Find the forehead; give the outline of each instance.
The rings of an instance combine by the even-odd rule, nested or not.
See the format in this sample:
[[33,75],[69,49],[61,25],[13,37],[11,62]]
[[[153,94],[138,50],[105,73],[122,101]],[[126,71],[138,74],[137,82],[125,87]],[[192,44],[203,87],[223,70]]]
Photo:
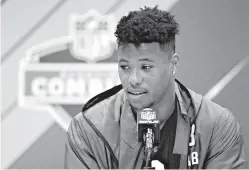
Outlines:
[[158,43],[154,43],[155,42],[151,43],[143,43],[138,47],[137,48],[134,44],[130,43],[124,46],[120,46],[118,50],[119,55],[118,56],[122,58],[123,57],[127,58],[131,57],[135,58],[133,57],[135,56],[139,58],[140,57],[146,57],[151,58],[153,57],[154,59],[164,57],[162,58],[167,58],[170,54],[172,51],[169,47],[161,48],[160,44]]

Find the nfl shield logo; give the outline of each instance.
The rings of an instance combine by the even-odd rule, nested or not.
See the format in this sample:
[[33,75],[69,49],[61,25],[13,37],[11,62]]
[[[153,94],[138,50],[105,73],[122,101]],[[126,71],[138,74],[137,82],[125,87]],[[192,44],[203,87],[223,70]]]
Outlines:
[[113,15],[106,15],[104,16],[93,10],[92,10],[84,15],[71,15],[70,21],[69,34],[73,40],[73,44],[70,48],[71,52],[75,55],[76,58],[83,60],[87,62],[96,62],[100,60],[106,59],[112,55],[115,49],[116,45],[116,39],[114,33],[116,25],[116,22]]
[[147,109],[143,109],[141,113],[141,119],[149,120],[153,120],[156,119],[156,112],[149,108],[145,108]]

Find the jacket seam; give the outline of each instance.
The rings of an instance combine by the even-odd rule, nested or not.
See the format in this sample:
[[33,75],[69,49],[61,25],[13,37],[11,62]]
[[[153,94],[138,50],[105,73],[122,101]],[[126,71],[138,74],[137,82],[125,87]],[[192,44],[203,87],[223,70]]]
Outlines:
[[95,132],[102,140],[104,142],[105,146],[107,146],[108,149],[111,155],[111,157],[115,158],[114,159],[114,163],[116,164],[116,168],[118,168],[119,164],[118,161],[109,144],[104,137],[100,132],[93,124],[89,119],[84,116],[84,114],[82,114],[85,119]]
[[[214,131],[215,126],[216,128],[217,123],[224,112],[226,112],[226,109],[224,108],[219,116],[218,118],[217,116],[217,120],[216,118],[214,125],[212,129],[212,134],[210,138],[209,144],[210,148],[209,146],[207,152],[208,154],[212,149],[214,146],[210,146],[210,143],[212,139]],[[214,159],[210,159],[212,160],[207,160],[207,162],[205,162],[205,166],[210,162]],[[224,151],[230,148],[232,144],[230,146],[225,149],[222,150]],[[227,119],[231,116],[229,112],[229,115]]]
[[69,144],[70,147],[78,159],[88,168],[89,168],[82,158],[80,156],[76,150],[73,146],[73,144],[69,134],[67,133],[66,132],[67,136],[67,137]]
[[225,111],[225,109],[224,109],[221,114],[217,117],[214,123],[212,130],[212,132],[209,143],[210,149],[208,146],[208,152],[211,151],[212,147],[211,145],[210,147],[211,141],[212,139],[214,134],[214,130],[217,124],[217,123],[221,116]]
[[[82,137],[86,144],[88,146],[92,153],[93,155],[93,150],[90,144],[90,143],[89,139],[82,136]],[[82,127],[81,129],[78,121],[75,121],[75,122],[81,131],[82,134],[86,134],[85,131],[85,130],[83,127],[84,132],[82,132]],[[94,157],[95,161],[96,161],[96,160]]]

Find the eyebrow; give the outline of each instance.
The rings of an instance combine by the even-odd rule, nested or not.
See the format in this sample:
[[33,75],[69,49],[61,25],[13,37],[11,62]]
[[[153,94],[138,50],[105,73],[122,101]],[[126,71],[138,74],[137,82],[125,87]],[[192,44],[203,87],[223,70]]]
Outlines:
[[[143,61],[154,62],[153,60],[146,58],[142,58],[144,59],[139,59],[139,61]],[[124,59],[119,59],[118,63],[119,62],[130,62]]]
[[123,59],[119,59],[118,62],[129,62],[127,60]]
[[142,58],[144,59],[139,59],[139,61],[143,61],[154,62],[154,61],[148,58]]

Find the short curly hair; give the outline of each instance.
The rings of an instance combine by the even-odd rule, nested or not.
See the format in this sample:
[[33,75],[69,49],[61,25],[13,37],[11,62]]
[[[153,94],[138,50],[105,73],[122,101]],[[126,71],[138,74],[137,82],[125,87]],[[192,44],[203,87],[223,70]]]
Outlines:
[[141,43],[147,43],[158,42],[162,48],[165,45],[171,45],[175,53],[175,35],[179,33],[179,24],[175,20],[175,16],[166,11],[161,10],[156,6],[152,8],[144,6],[144,8],[140,8],[140,10],[128,12],[130,13],[126,16],[123,16],[120,20],[116,28],[115,35],[117,39],[118,46],[123,45],[128,45],[126,44],[131,43],[138,47],[139,47]]

